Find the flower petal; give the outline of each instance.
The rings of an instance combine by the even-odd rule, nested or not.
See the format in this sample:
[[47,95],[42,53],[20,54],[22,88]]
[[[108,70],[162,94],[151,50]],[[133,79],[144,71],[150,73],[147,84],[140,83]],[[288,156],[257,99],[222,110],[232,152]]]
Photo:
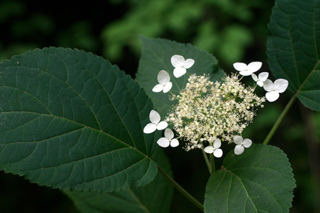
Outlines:
[[222,147],[221,146],[221,140],[220,139],[216,139],[214,143],[213,142],[213,147],[216,148]]
[[183,64],[185,61],[184,57],[180,55],[173,55],[171,58],[171,62],[174,67],[177,67],[183,65]]
[[234,136],[233,139],[234,139],[234,143],[239,144],[241,144],[243,142],[243,138],[240,136]]
[[245,148],[249,148],[252,144],[252,140],[251,139],[247,139],[247,138],[243,140],[243,143],[242,143]]
[[253,80],[257,82],[258,81],[259,81],[258,77],[254,74],[250,75],[252,76]]
[[239,62],[237,62],[233,64],[233,67],[238,71],[243,71],[247,70],[247,65],[245,63]]
[[248,76],[253,74],[253,72],[249,70],[244,70],[246,71],[240,71],[240,73],[239,74],[243,76]]
[[259,74],[259,80],[262,81],[266,81],[269,75],[269,73],[267,72],[263,72]]
[[165,70],[161,70],[158,74],[157,79],[160,84],[165,84],[169,82],[170,82],[170,75]]
[[188,68],[192,67],[195,62],[193,59],[188,59],[184,62],[184,66],[183,64],[184,68],[188,69]]
[[287,89],[288,85],[288,81],[284,79],[277,79],[276,81],[275,79],[274,86],[274,90],[280,93],[282,93]]
[[167,93],[169,90],[170,92],[170,90],[172,87],[172,82],[169,82],[165,84],[163,88],[163,93]]
[[155,131],[157,127],[156,124],[152,123],[147,124],[144,128],[143,131],[145,134],[149,134]]
[[273,82],[269,79],[268,79],[264,82],[263,86],[264,90],[270,92],[268,91],[272,91],[274,88],[274,86]]
[[168,147],[170,143],[168,139],[163,137],[161,138],[157,141],[157,143],[158,145],[164,148]]
[[167,128],[167,130],[166,128],[164,134],[165,138],[166,138],[170,140],[174,137],[174,134],[172,130]]
[[149,118],[152,123],[157,124],[158,124],[161,118],[160,119],[160,114],[154,110],[151,110],[150,115],[149,113]]
[[177,139],[173,139],[172,141],[171,139],[171,145],[170,143],[171,147],[177,147],[179,145],[179,141]]
[[161,121],[157,126],[156,128],[159,130],[161,130],[165,129],[168,125],[168,123],[164,121]]
[[217,158],[218,158],[222,157],[223,153],[222,149],[216,149],[213,153],[213,155]]
[[252,62],[248,64],[248,68],[247,69],[252,72],[254,72],[258,71],[261,67],[262,66],[262,62]]
[[241,145],[236,145],[234,151],[235,154],[238,155],[242,154],[244,151],[244,147]]
[[263,87],[264,83],[264,82],[259,80],[258,82],[257,80],[257,85],[261,87]]
[[277,100],[279,97],[279,93],[275,91],[269,91],[271,92],[267,92],[265,96],[266,98],[269,102],[273,102]]
[[176,78],[178,78],[182,76],[186,73],[186,69],[184,68],[178,67],[174,69],[173,73]]
[[164,88],[162,84],[157,84],[157,85],[153,87],[152,91],[155,92],[162,92],[160,91],[164,90]]
[[208,146],[204,148],[204,150],[205,152],[210,154],[213,153],[214,149],[214,147],[212,146]]

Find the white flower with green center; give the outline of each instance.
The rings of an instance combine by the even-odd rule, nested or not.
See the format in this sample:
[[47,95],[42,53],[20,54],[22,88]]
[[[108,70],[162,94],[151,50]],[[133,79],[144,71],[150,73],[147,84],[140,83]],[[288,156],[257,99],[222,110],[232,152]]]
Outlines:
[[252,141],[251,140],[246,138],[247,139],[244,139],[240,136],[234,136],[234,143],[238,144],[235,146],[234,153],[237,155],[239,155],[243,153],[244,152],[244,148],[248,148],[252,145]]
[[261,68],[262,64],[261,62],[252,62],[247,65],[247,64],[241,62],[237,62],[233,64],[233,66],[236,70],[240,72],[240,75],[244,76],[248,76],[253,74],[253,73],[257,71]]
[[174,134],[172,130],[170,129],[166,129],[164,133],[164,135],[165,137],[160,138],[157,142],[158,145],[164,148],[168,147],[170,145],[172,147],[177,147],[179,145],[179,141],[178,140],[174,138]]
[[154,92],[159,92],[163,91],[163,93],[167,93],[172,87],[172,82],[170,82],[170,76],[165,70],[161,70],[158,74],[157,79],[159,83],[151,90]]
[[268,79],[264,82],[263,87],[267,92],[265,96],[266,98],[269,102],[273,102],[277,100],[279,97],[280,96],[279,93],[282,93],[287,89],[288,85],[288,81],[284,79],[277,79],[274,83],[270,80]]
[[171,62],[172,64],[175,68],[173,72],[174,76],[177,78],[181,77],[182,76],[186,73],[186,69],[192,67],[195,62],[193,59],[189,59],[185,60],[183,56],[179,55],[173,55],[171,58]]
[[265,81],[266,81],[269,75],[269,73],[267,72],[263,72],[259,74],[258,77],[254,74],[251,75],[254,81],[258,83],[256,84],[261,87],[263,86]]
[[159,113],[154,110],[151,110],[150,115],[149,113],[149,118],[151,122],[144,127],[143,131],[146,135],[147,134],[154,132],[157,128],[157,130],[161,130],[165,129],[168,125],[168,123],[164,121],[161,121],[160,123],[161,118]]
[[218,158],[222,157],[223,153],[222,149],[220,149],[221,145],[221,141],[220,139],[216,139],[214,143],[213,142],[213,146],[207,146],[204,150],[205,152],[210,154],[213,153],[213,155],[217,158]]

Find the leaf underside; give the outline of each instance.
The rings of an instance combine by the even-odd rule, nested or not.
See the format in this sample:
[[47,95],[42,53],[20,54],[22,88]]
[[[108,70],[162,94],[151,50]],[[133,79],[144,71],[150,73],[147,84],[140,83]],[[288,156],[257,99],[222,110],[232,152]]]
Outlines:
[[151,102],[137,84],[128,76],[117,67],[112,65],[105,59],[83,51],[52,47],[25,53],[0,63],[0,170],[24,176],[32,182],[56,188],[89,191],[99,191],[103,192],[116,191],[131,187],[137,187],[149,183],[157,173],[156,165],[150,158],[156,149],[155,138],[159,137],[154,134],[144,135],[142,129],[149,121],[148,115],[153,107]]

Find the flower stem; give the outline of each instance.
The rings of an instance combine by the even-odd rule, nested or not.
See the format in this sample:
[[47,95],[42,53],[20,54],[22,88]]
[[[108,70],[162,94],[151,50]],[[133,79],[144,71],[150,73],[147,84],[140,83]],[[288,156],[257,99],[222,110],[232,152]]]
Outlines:
[[290,100],[283,111],[282,112],[278,119],[270,131],[263,143],[263,144],[267,145],[275,132],[277,129],[282,120],[292,105],[297,96],[297,94],[295,94]]
[[183,188],[176,182],[164,171],[158,166],[158,170],[172,185],[185,197],[190,201],[198,208],[202,211],[204,210],[204,208],[202,204],[191,195]]
[[203,149],[202,148],[202,152],[207,166],[210,174],[212,174],[212,168],[209,160],[206,153],[205,153]]
[[211,175],[214,171],[215,173],[215,165],[214,158],[213,154],[210,154],[211,168]]

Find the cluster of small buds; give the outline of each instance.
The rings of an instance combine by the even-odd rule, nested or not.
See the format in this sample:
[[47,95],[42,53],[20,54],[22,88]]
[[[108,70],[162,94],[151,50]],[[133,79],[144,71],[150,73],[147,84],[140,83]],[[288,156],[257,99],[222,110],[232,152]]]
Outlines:
[[[158,145],[164,148],[169,147],[177,147],[179,143],[178,139],[174,138],[174,132],[167,128],[169,122],[173,124],[173,128],[179,137],[187,141],[185,148],[186,151],[197,148],[214,155],[214,157],[220,158],[223,154],[221,147],[221,142],[236,143],[234,153],[237,155],[243,154],[245,148],[249,148],[253,142],[249,139],[243,139],[241,135],[242,131],[252,122],[258,107],[263,107],[264,97],[258,97],[254,92],[254,88],[244,86],[235,74],[228,76],[221,82],[212,82],[208,75],[204,75],[198,76],[194,74],[189,76],[186,86],[178,95],[171,95],[171,100],[177,99],[178,103],[167,116],[164,121],[160,122],[161,118],[159,113],[154,110],[151,111],[149,116],[151,123],[147,124],[143,131],[147,134],[154,132],[156,130],[164,130],[164,136],[157,141]],[[252,62],[247,65],[241,62],[233,63],[234,68],[243,76],[251,76],[258,86],[263,87],[267,92],[265,97],[269,102],[273,102],[279,98],[279,93],[283,93],[288,86],[288,81],[284,79],[278,79],[274,83],[268,79],[269,73],[263,72],[258,75],[253,74],[262,67],[262,62]],[[179,78],[185,74],[190,67],[196,62],[192,59],[185,59],[180,55],[175,55],[171,57],[171,63],[174,68],[173,72],[174,78]],[[172,84],[169,73],[162,69],[158,74],[157,79],[159,83],[153,87],[152,91],[167,93],[172,88]]]
[[223,83],[210,81],[209,77],[205,75],[201,76],[191,75],[185,88],[181,91],[179,95],[173,95],[175,99],[179,99],[179,103],[174,107],[172,112],[166,117],[165,121],[173,123],[173,127],[177,133],[187,141],[189,141],[186,145],[186,150],[197,148],[199,143],[207,142],[212,146],[215,139],[220,139],[223,141],[232,142],[233,137],[241,134],[248,124],[252,122],[257,107],[261,106],[265,99],[259,97],[253,93],[254,88],[246,88],[239,81],[237,76],[226,77]]

